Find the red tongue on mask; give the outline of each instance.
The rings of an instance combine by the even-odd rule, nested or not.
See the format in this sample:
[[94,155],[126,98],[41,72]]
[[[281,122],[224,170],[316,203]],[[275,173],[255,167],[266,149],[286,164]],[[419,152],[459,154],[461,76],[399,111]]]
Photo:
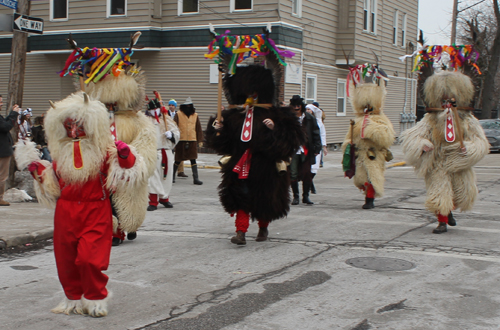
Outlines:
[[82,169],[83,167],[83,159],[81,151],[80,142],[79,140],[75,140],[74,142],[73,140],[73,158],[74,168],[77,169]]

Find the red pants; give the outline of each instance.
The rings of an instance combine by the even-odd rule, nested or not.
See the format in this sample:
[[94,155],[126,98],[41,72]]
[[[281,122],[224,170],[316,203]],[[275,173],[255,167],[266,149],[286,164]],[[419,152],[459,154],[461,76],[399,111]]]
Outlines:
[[106,197],[104,200],[87,202],[63,200],[59,199],[56,207],[54,221],[54,250],[59,279],[62,285],[67,298],[71,300],[78,300],[83,296],[89,300],[101,300],[107,297],[108,293],[106,286],[109,277],[101,272],[108,269],[112,240],[112,217],[110,199]]
[[[244,233],[246,233],[248,229],[249,225],[249,220],[250,218],[249,213],[247,213],[242,210],[238,210],[236,214],[235,224],[236,228],[236,231],[241,231]],[[264,222],[260,220],[258,220],[259,229],[260,228],[267,228],[269,224],[269,222]]]

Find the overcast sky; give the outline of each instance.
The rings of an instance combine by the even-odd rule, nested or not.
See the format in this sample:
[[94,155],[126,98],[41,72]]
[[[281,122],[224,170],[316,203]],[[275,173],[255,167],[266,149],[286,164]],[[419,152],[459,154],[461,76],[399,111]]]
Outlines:
[[[451,36],[451,24],[453,5],[454,0],[419,0],[418,26],[424,31],[424,39],[426,39],[428,45],[443,44],[449,44]],[[477,3],[481,2],[481,0],[459,0],[458,5],[459,11]],[[488,3],[492,3],[492,0],[486,0],[482,4],[474,8],[480,8]]]
[[[443,44],[449,45],[450,42],[451,30],[451,21],[453,5],[453,0],[419,0],[419,4],[418,23],[419,29],[422,29],[424,33],[424,38],[428,45]],[[460,1],[464,2],[465,0]]]

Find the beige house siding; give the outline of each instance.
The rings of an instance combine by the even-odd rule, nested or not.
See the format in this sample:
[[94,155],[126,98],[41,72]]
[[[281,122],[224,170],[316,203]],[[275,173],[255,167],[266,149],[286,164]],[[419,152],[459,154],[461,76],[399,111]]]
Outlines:
[[407,13],[407,34],[406,41],[411,41],[416,45],[417,31],[417,18],[418,2],[414,0],[408,0],[403,2],[392,0],[377,0],[376,29],[375,34],[363,30],[363,1],[357,1],[356,14],[356,35],[355,58],[360,63],[366,61],[373,62],[375,59],[372,50],[378,55],[382,67],[386,70],[388,74],[392,74],[397,71],[399,75],[404,74],[404,64],[397,58],[407,53],[406,49],[400,46],[394,46],[392,42],[392,37],[393,15],[396,8],[400,10],[398,25],[398,42],[401,37],[401,32],[402,13]]
[[[57,54],[58,55],[34,54],[27,54],[26,69],[22,107],[25,108],[32,108],[35,116],[40,115],[49,108],[49,100],[58,101],[74,91],[72,80],[68,77],[60,78],[57,73],[63,66],[67,55]],[[5,73],[0,71],[0,94],[4,95],[5,99],[8,92],[10,57],[10,53],[9,56],[0,56],[0,67],[6,68]]]

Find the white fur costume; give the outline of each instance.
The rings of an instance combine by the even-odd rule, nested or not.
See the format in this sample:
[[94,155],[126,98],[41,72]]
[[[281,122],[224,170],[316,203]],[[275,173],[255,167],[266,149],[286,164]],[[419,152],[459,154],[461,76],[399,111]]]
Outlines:
[[[375,192],[374,197],[382,197],[384,192],[384,179],[386,156],[395,139],[395,133],[391,122],[382,111],[386,93],[384,82],[381,86],[371,83],[363,83],[351,89],[350,101],[355,113],[355,122],[352,136],[352,140],[356,148],[356,170],[353,183],[357,187],[367,193],[365,183],[371,183]],[[364,130],[364,138],[361,138],[361,132],[365,116],[364,109],[370,106],[374,110],[367,113],[369,114]],[[349,128],[342,146],[343,151],[351,141],[351,129]]]
[[145,101],[145,80],[144,73],[133,65],[116,77],[110,74],[96,83],[91,83],[84,89],[93,97],[106,104],[116,104],[117,111],[113,114],[116,128],[116,138],[137,150],[134,176],[136,181],[135,190],[131,193],[127,193],[127,189],[115,192],[112,197],[114,207],[118,215],[119,229],[126,232],[135,232],[142,224],[145,218],[148,201],[148,181],[156,166],[156,133],[154,127],[148,118],[141,112]]
[[[454,125],[460,125],[466,150],[466,154],[461,153],[460,144],[458,137],[453,143],[445,142],[446,111],[435,111],[426,113],[424,117],[416,126],[403,132],[401,139],[407,163],[415,168],[417,175],[425,178],[427,193],[425,205],[429,211],[446,216],[453,210],[459,208],[463,211],[471,210],[477,196],[476,178],[472,167],[484,157],[489,151],[489,145],[482,128],[472,112],[458,109],[460,120]],[[452,72],[445,71],[435,74],[428,78],[424,86],[425,101],[429,107],[441,108],[442,99],[451,98],[456,98],[458,108],[468,106],[473,98],[474,88],[469,77],[459,72]],[[425,152],[423,147],[433,149]]]

